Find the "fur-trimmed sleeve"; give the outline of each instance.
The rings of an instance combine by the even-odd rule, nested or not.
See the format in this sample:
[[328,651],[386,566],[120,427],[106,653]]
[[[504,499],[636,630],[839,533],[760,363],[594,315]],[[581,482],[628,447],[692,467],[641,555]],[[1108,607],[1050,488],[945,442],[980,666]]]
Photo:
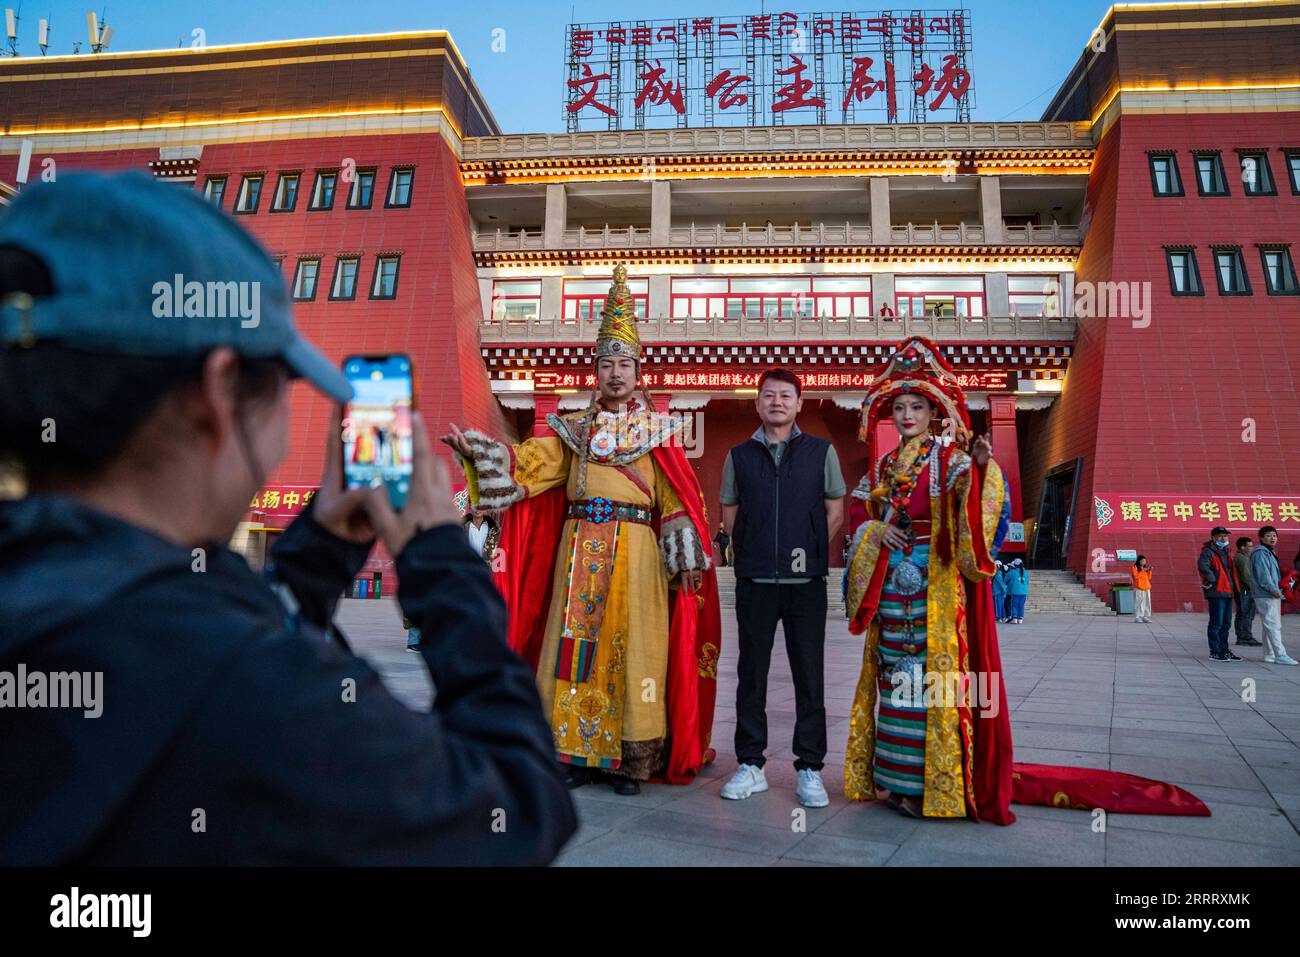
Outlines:
[[517,446],[499,442],[476,430],[468,430],[464,434],[470,445],[472,455],[469,460],[460,457],[474,503],[485,509],[499,511],[522,499],[562,484],[568,477],[568,450],[557,437],[551,436],[530,439]]
[[710,549],[712,544],[701,541],[695,526],[676,493],[660,469],[656,466],[656,480],[658,503],[662,516],[659,538],[661,557],[670,576],[686,571],[703,571],[711,566]]

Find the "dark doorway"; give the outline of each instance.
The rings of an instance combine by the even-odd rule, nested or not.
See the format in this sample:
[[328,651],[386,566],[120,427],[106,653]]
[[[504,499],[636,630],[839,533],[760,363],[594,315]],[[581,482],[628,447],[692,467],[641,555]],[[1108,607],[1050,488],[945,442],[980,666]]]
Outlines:
[[1073,522],[1082,462],[1080,458],[1050,469],[1044,479],[1038,519],[1035,525],[1030,565],[1040,569],[1064,569]]

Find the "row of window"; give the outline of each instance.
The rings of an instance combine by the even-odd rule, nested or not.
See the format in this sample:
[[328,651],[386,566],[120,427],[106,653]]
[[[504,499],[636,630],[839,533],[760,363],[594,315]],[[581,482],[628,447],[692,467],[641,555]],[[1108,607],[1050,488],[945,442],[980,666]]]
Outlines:
[[[1246,196],[1271,196],[1277,193],[1267,150],[1257,149],[1238,149],[1243,191]],[[1192,150],[1192,165],[1199,196],[1229,196],[1230,192],[1220,151]],[[1153,192],[1156,197],[1184,196],[1184,191],[1177,154],[1171,151],[1148,151]],[[1300,196],[1300,149],[1284,149],[1284,153],[1291,192]]]
[[[1241,248],[1234,246],[1211,247],[1214,272],[1220,296],[1240,296],[1253,295]],[[1293,262],[1287,245],[1269,246],[1259,245],[1259,249],[1266,293],[1271,296],[1300,294]],[[1204,294],[1195,248],[1191,246],[1167,246],[1166,250],[1172,295],[1200,296]]]
[[[670,289],[670,316],[675,319],[762,319],[872,316],[872,277],[864,276],[766,278],[746,277],[672,277]],[[983,276],[945,276],[897,275],[894,281],[894,314],[903,317],[947,318],[984,317],[986,298]],[[1061,316],[1059,278],[1055,275],[1016,275],[1007,277],[1010,315],[1026,317]],[[499,320],[539,319],[541,308],[541,280],[495,280],[492,295],[492,318]],[[598,319],[609,287],[608,279],[564,279],[561,315],[567,321]],[[631,277],[627,281],[638,319],[648,315],[648,279]]]
[[[358,168],[345,171],[336,168],[316,170],[307,210],[312,211],[332,210],[341,183],[347,186],[346,209],[369,209],[372,205],[378,173],[377,168]],[[279,172],[269,210],[274,213],[295,211],[304,174],[300,171]],[[267,173],[250,173],[242,176],[232,211],[237,214],[252,214],[258,211]],[[414,169],[409,167],[394,167],[390,172],[384,208],[410,207]],[[228,175],[212,175],[207,178],[204,189],[205,198],[222,208],[227,188]]]
[[[329,301],[346,301],[356,299],[357,283],[362,257],[343,255],[335,258],[334,268],[328,297]],[[383,254],[376,257],[370,288],[369,298],[375,300],[395,299],[399,269],[401,256],[396,254]],[[296,301],[312,301],[316,299],[322,261],[321,257],[302,257],[297,260],[291,288],[292,298]]]

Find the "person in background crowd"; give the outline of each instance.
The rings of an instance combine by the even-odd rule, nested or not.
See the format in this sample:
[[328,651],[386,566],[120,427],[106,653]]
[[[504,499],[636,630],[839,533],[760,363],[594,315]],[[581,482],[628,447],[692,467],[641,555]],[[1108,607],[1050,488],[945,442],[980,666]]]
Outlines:
[[1256,609],[1252,588],[1252,577],[1250,565],[1250,554],[1252,550],[1252,540],[1247,535],[1237,538],[1233,562],[1239,585],[1234,626],[1237,646],[1258,646],[1262,643],[1253,637],[1252,632]]
[[1002,623],[1006,616],[1006,583],[1003,573],[1006,566],[1001,560],[995,560],[996,572],[992,577],[991,582],[996,622]]
[[1207,631],[1211,661],[1221,662],[1242,660],[1228,649],[1228,635],[1231,623],[1233,600],[1240,590],[1233,563],[1229,555],[1229,532],[1222,525],[1212,528],[1210,540],[1203,544],[1197,564],[1204,596],[1207,601],[1209,616]]
[[499,527],[497,523],[487,511],[473,507],[466,512],[463,521],[469,542],[477,554],[486,561],[491,562],[497,546]]
[[410,652],[419,653],[421,633],[419,628],[415,627],[411,621],[404,616],[402,620],[403,626],[407,633],[406,651]]
[[728,553],[731,539],[726,531],[725,524],[720,521],[717,533],[714,540],[715,552],[720,567],[727,567],[730,563]]
[[1021,558],[1015,558],[1010,563],[1005,572],[1007,579],[1006,585],[1007,591],[1007,621],[1011,623],[1020,624],[1024,622],[1024,615],[1029,587],[1028,572]]
[[1265,650],[1263,661],[1269,664],[1296,665],[1297,661],[1287,654],[1282,638],[1281,603],[1283,596],[1281,588],[1282,572],[1275,551],[1278,535],[1276,528],[1272,526],[1264,526],[1258,531],[1259,546],[1252,550],[1250,558],[1253,590],[1255,602],[1259,609],[1264,635]]
[[1133,582],[1135,623],[1152,622],[1151,584],[1152,572],[1149,563],[1144,555],[1139,555],[1130,571]]

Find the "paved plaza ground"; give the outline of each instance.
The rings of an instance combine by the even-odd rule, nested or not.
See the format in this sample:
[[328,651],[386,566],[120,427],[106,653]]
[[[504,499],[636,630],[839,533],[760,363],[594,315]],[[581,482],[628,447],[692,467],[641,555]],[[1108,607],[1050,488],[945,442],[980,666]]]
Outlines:
[[[793,689],[780,635],[769,683],[768,792],[740,802],[720,800],[719,789],[735,768],[733,748],[736,639],[734,612],[724,608],[724,645],[719,668],[719,700],[712,738],[719,758],[689,786],[646,785],[638,797],[619,797],[605,785],[589,785],[574,792],[582,826],[557,861],[559,865],[1068,865],[1073,866],[1300,865],[1300,668],[1262,664],[1260,648],[1236,649],[1247,660],[1229,665],[1208,662],[1204,614],[1158,614],[1152,624],[1136,624],[1131,617],[1038,616],[1019,626],[1001,625],[1000,635],[1017,761],[1108,768],[1180,784],[1205,801],[1213,815],[1205,819],[1112,814],[1098,833],[1089,811],[1013,806],[1020,820],[1010,828],[964,821],[908,820],[877,803],[851,803],[842,796],[844,748],[863,644],[834,611],[828,626],[826,681],[829,750],[824,775],[831,806],[803,811],[796,800],[790,743],[794,719]],[[395,693],[414,707],[428,707],[432,691],[420,657],[407,653],[395,602],[343,600],[338,621],[358,652],[369,659]],[[1300,616],[1283,618],[1288,649],[1300,652]],[[1255,701],[1242,701],[1243,679],[1254,681]]]

